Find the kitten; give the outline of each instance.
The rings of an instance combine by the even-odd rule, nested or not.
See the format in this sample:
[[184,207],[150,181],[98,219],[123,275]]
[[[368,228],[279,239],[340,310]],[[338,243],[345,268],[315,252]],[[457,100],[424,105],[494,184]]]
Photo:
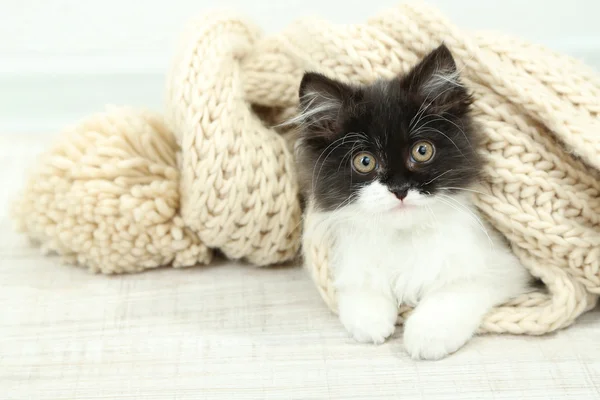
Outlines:
[[[448,48],[442,45],[429,54],[406,75],[387,81],[381,80],[366,86],[352,86],[315,73],[305,73],[300,86],[300,114],[295,120],[302,128],[296,147],[299,173],[306,178],[307,195],[315,209],[319,229],[325,229],[335,238],[330,260],[334,284],[338,293],[340,321],[352,336],[360,342],[382,343],[394,332],[398,307],[402,303],[416,307],[404,325],[404,344],[410,356],[416,359],[440,359],[456,351],[472,337],[486,313],[496,306],[528,290],[530,277],[500,235],[480,220],[470,198],[483,167],[483,160],[478,151],[480,144],[479,134],[470,116],[471,96],[460,81],[455,62]],[[304,234],[311,235],[317,232],[308,230]]]

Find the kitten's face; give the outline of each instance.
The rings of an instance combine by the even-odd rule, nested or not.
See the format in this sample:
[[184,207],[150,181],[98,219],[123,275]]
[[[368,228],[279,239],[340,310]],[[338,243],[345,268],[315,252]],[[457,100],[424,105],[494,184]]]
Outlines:
[[303,125],[302,135],[297,145],[300,172],[318,207],[324,210],[333,210],[348,206],[357,207],[366,213],[409,213],[414,209],[425,207],[435,202],[450,201],[444,197],[464,192],[476,179],[482,167],[482,160],[476,151],[479,143],[469,116],[470,96],[459,81],[457,69],[451,54],[445,46],[441,46],[430,54],[407,75],[390,81],[380,81],[368,86],[352,87],[313,73],[305,73],[300,90],[302,112],[298,118]]

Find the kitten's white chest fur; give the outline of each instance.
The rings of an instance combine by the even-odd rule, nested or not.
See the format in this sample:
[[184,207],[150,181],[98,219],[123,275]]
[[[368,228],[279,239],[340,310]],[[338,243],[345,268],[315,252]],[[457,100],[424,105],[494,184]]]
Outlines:
[[408,228],[399,228],[391,221],[356,218],[350,221],[340,223],[340,228],[337,232],[337,241],[334,266],[335,281],[338,288],[363,282],[396,297],[398,303],[404,303],[414,306],[428,292],[455,280],[464,279],[482,272],[481,267],[487,257],[491,262],[493,252],[490,241],[468,214],[462,214],[450,209],[438,212],[438,216],[424,215],[421,224]]
[[[359,341],[381,343],[393,332],[398,305],[402,303],[417,307],[405,324],[404,343],[410,355],[415,358],[437,359],[455,351],[471,338],[484,316],[491,308],[527,290],[528,274],[498,235],[483,225],[466,197],[456,197],[451,200],[427,199],[414,194],[406,200],[408,207],[396,210],[397,202],[375,185],[371,185],[355,205],[321,215],[320,229],[328,229],[336,239],[331,261],[335,286],[338,292],[340,320],[348,331]],[[391,209],[383,213],[364,212],[373,203],[385,209],[388,199]]]

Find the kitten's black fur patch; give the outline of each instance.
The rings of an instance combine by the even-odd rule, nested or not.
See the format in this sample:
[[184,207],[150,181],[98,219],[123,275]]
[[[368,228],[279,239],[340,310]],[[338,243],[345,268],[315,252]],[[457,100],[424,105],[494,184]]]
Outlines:
[[[308,191],[313,194],[318,207],[325,210],[332,210],[349,200],[363,185],[377,179],[392,191],[413,188],[424,194],[434,194],[442,190],[453,191],[470,186],[477,178],[482,168],[483,160],[477,151],[480,141],[470,115],[471,96],[458,79],[457,67],[449,50],[444,44],[427,56],[407,74],[388,81],[379,81],[367,86],[348,85],[316,73],[305,73],[299,90],[303,126],[298,147],[299,170],[304,177]],[[361,151],[368,151],[377,157],[380,169],[366,176],[355,172],[352,166],[353,155]],[[427,140],[434,144],[436,150],[434,158],[428,163],[420,165],[411,164],[410,148],[420,140]]]

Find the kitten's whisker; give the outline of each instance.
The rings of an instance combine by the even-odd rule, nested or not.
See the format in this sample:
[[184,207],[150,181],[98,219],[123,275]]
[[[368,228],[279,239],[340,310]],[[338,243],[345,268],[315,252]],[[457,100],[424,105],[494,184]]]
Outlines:
[[346,199],[339,204],[333,211],[333,216],[337,215],[339,213],[343,210],[343,207],[345,207],[351,203],[357,196],[353,193]]
[[423,125],[416,129],[414,131],[413,135],[418,133],[423,128],[432,123],[440,121],[445,121],[453,125],[461,132],[468,144],[471,149],[473,149],[473,147],[471,143],[463,129],[460,127],[454,122],[445,117],[444,117],[440,114],[434,114],[430,115],[425,118],[430,118],[437,117],[434,119],[426,121]]
[[437,114],[437,115],[440,119],[444,120],[453,125],[460,131],[471,148],[473,149],[473,147],[464,130],[454,122],[449,119],[445,117],[441,114]]
[[334,141],[330,144],[320,153],[318,158],[317,159],[313,168],[311,181],[312,179],[312,191],[314,194],[315,188],[315,175],[316,169],[322,156],[328,151],[328,149],[339,141],[344,139],[344,137],[342,137]]
[[449,87],[444,90],[438,94],[435,98],[428,102],[428,100],[432,92],[428,93],[425,99],[422,103],[418,111],[409,123],[409,132],[412,126],[413,128],[413,122],[417,115],[421,114],[414,126],[418,126],[418,125],[420,121],[423,117],[428,117],[423,115],[425,112],[433,103],[436,100],[442,95],[447,92],[447,91],[452,89],[452,87]]
[[489,235],[485,229],[481,224],[477,217],[473,216],[472,214],[468,213],[464,210],[461,209],[447,200],[445,200],[438,198],[439,201],[448,206],[452,208],[456,211],[462,213],[463,213],[473,220],[478,226],[479,229],[487,236],[490,246],[491,249],[493,249],[493,243],[490,236]]
[[[430,94],[429,93],[421,104],[417,112],[409,122],[409,132],[413,126],[413,123],[418,116],[420,121],[420,117],[419,118],[420,113],[424,112],[427,107],[429,107],[430,104],[426,103],[429,98]],[[417,121],[417,125],[418,123],[419,121]]]
[[340,143],[337,145],[332,149],[329,152],[323,160],[320,167],[319,171],[316,178],[314,182],[314,184],[318,183],[319,178],[322,170],[329,156],[331,156],[336,149],[345,144],[345,143],[343,140],[342,143]]
[[421,126],[418,130],[419,131],[415,131],[415,135],[418,132],[425,132],[429,131],[436,132],[442,135],[448,139],[456,148],[459,152],[464,158],[467,158],[454,141],[447,135],[441,131],[437,129],[430,127],[424,130],[423,130]]
[[493,249],[494,245],[492,240],[489,234],[485,228],[485,226],[479,217],[470,209],[451,197],[443,194],[439,194],[437,195],[443,198],[439,198],[437,199],[443,202],[445,197],[446,201],[445,205],[446,204],[450,206],[454,203],[458,207],[453,207],[456,211],[461,211],[460,209],[468,215],[471,216],[478,225],[481,230],[486,236],[490,244],[490,248]]
[[322,224],[327,224],[326,228],[322,231],[327,236],[331,230],[338,227],[338,224],[353,220],[352,216],[339,215],[344,211],[344,207],[348,205],[348,204],[357,197],[353,194],[352,194],[335,208],[332,212],[328,212],[326,217],[323,218],[315,224],[312,228],[314,230],[321,227]]
[[459,207],[463,209],[477,220],[478,224],[483,227],[484,226],[482,222],[476,215],[473,211],[466,206],[450,196],[440,193],[438,195],[455,204]]
[[358,142],[355,142],[352,146],[352,147],[342,158],[338,167],[338,171],[339,173],[340,169],[345,162],[346,157],[348,157],[348,159],[354,154],[356,146],[358,145]]
[[428,185],[437,179],[446,174],[454,170],[452,169],[450,169],[440,174],[429,181],[426,182],[421,185],[424,186]]
[[341,212],[344,211],[343,208],[350,204],[357,196],[357,193],[353,193],[345,199],[333,210],[328,212],[328,216],[324,221],[320,221],[323,222],[327,220],[327,219],[331,219],[337,221]]
[[[339,211],[357,197],[354,193],[347,198],[343,201],[324,219],[318,222],[314,225],[313,229],[323,223],[328,221],[330,219],[337,221],[339,220],[338,215]],[[292,233],[298,226],[303,225],[306,220],[305,213],[305,209],[300,219],[300,220],[289,233],[288,238]]]
[[303,211],[300,220],[290,231],[287,236],[288,239],[291,235],[296,229],[297,228],[305,222],[305,215]]
[[[342,158],[338,167],[338,172],[344,163],[347,156],[349,158],[354,154],[354,150],[359,143],[358,139],[357,141],[355,141],[351,148]],[[360,136],[358,137],[362,137],[366,142],[369,138],[364,133],[358,132],[355,134]]]
[[446,186],[446,187],[439,188],[439,190],[460,190],[474,193],[483,195],[484,196],[488,196],[492,195],[490,193],[486,193],[479,191],[471,189],[455,187]]
[[426,204],[425,206],[431,215],[433,220],[434,228],[437,232],[439,237],[440,224],[435,214],[435,213],[431,207],[431,206]]
[[[346,138],[351,138],[357,136],[361,137],[360,134],[352,132],[347,134],[342,137],[337,139],[330,144],[322,151],[317,159],[313,168],[312,177],[312,190],[314,194],[316,182],[315,178],[315,174],[317,166],[319,166],[319,160],[320,162],[322,156],[327,152],[329,148],[337,143],[337,142],[342,141],[341,145],[342,144]],[[323,162],[327,159],[331,152],[328,154]],[[338,146],[337,146],[331,151],[335,150]],[[322,164],[321,167],[322,169]]]
[[[421,115],[418,119],[414,126],[418,126],[418,125],[422,118],[426,118],[429,116],[425,116],[425,111],[441,96],[448,91],[454,89],[454,87],[450,86],[452,87],[447,88],[441,92],[434,98],[431,101],[427,102],[428,97],[429,99],[429,93],[422,105],[426,105],[425,107],[421,107],[420,109]],[[410,124],[409,122],[409,132],[413,126],[412,125],[412,119]],[[418,115],[419,111],[418,113],[414,116]]]

